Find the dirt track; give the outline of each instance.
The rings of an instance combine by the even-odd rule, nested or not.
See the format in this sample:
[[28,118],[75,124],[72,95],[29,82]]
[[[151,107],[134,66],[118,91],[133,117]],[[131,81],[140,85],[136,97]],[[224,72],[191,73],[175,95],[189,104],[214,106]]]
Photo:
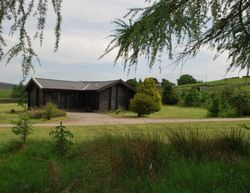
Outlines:
[[[91,125],[118,125],[135,124],[139,124],[160,123],[180,123],[201,122],[226,122],[245,121],[250,121],[250,118],[220,118],[198,119],[163,119],[141,118],[136,118],[138,117],[130,118],[117,118],[109,115],[96,113],[75,113],[69,112],[71,113],[67,113],[67,118],[62,122],[66,126],[70,126]],[[51,123],[45,123],[37,124],[34,126],[54,126],[58,125],[58,122],[49,122]],[[8,124],[0,124],[0,127],[9,127],[12,125]]]

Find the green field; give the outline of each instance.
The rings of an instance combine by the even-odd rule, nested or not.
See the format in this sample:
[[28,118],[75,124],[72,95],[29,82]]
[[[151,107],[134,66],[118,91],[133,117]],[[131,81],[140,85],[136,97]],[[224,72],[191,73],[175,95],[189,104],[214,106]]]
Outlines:
[[[159,124],[120,126],[92,126],[72,127],[66,128],[71,130],[74,135],[74,144],[66,157],[59,157],[53,150],[53,142],[51,137],[48,133],[52,128],[39,127],[34,129],[33,133],[28,139],[26,146],[17,145],[18,138],[12,134],[9,128],[0,128],[0,193],[55,192],[69,192],[114,193],[118,192],[123,193],[161,193],[165,192],[192,193],[208,192],[247,193],[250,188],[249,180],[250,178],[250,156],[239,157],[234,161],[215,159],[198,160],[193,158],[187,159],[173,149],[168,143],[166,135],[169,129],[183,129],[190,130],[195,128],[202,132],[206,132],[210,136],[217,136],[222,132],[243,123],[243,122],[233,123],[226,122],[222,123],[195,123],[187,125],[185,124]],[[250,127],[250,122],[244,122],[246,124]],[[149,137],[157,135],[161,137]],[[130,138],[125,136],[129,134]]]
[[[207,110],[202,108],[187,107],[177,106],[168,106],[164,105],[159,112],[157,112],[147,116],[145,117],[154,118],[160,118],[179,119],[183,118],[183,119],[187,118],[188,119],[196,119],[207,118]],[[137,117],[137,114],[129,111],[125,111],[118,114],[116,114],[116,112],[109,113],[112,115],[118,117],[129,117],[127,118],[135,117],[133,118]]]
[[0,89],[0,98],[10,98],[10,95],[12,91],[12,89]]

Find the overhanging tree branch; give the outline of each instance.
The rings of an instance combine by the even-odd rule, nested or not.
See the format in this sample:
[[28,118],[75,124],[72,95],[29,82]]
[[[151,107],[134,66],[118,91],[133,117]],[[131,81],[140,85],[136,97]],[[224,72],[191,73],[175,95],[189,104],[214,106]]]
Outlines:
[[[33,66],[33,60],[36,59],[40,65],[40,62],[32,44],[32,35],[36,40],[38,38],[42,47],[44,29],[46,24],[47,9],[48,5],[48,0],[1,0],[0,7],[0,61],[2,61],[5,56],[7,59],[7,64],[15,57],[19,56],[23,59],[21,64],[24,78],[29,74],[30,69],[34,69]],[[55,39],[55,51],[57,51],[59,46],[61,27],[62,16],[61,15],[61,8],[62,0],[50,0],[55,12],[56,16]],[[9,34],[11,37],[16,35],[18,38],[18,42],[13,46],[9,48],[6,43],[4,35],[2,30],[4,21],[10,22],[10,32]],[[26,24],[30,20],[36,20],[35,26],[36,30],[35,34],[29,34]]]
[[[121,60],[125,66],[129,68],[137,65],[139,57],[144,56],[148,59],[149,66],[152,67],[157,60],[156,59],[161,57],[164,53],[168,53],[169,59],[173,59],[173,53],[177,53],[176,62],[191,55],[195,56],[202,46],[209,46],[209,48],[216,50],[218,55],[224,52],[229,53],[228,57],[231,62],[229,68],[238,67],[243,70],[250,62],[250,40],[248,31],[250,28],[250,1],[238,0],[160,0],[154,1],[151,5],[144,8],[134,8],[129,11],[130,17],[126,23],[126,19],[123,20],[115,20],[116,28],[111,36],[113,38],[104,53],[104,56],[118,47],[118,52],[114,62]],[[182,46],[182,51],[179,50]]]

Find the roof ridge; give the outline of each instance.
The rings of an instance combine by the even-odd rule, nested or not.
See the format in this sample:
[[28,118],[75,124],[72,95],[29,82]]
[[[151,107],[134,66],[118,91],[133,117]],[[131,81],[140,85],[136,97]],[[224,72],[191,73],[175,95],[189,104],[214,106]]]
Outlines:
[[54,81],[58,81],[71,82],[82,82],[80,81],[66,80],[50,79],[46,78],[34,77],[36,79],[49,80]]
[[33,78],[37,79],[48,80],[57,81],[72,82],[78,83],[81,82],[112,82],[122,80],[120,79],[106,80],[100,80],[94,81],[96,80],[91,81],[87,81],[81,80],[78,81],[74,80],[76,81],[72,80],[65,80],[53,79],[47,78],[33,77]]

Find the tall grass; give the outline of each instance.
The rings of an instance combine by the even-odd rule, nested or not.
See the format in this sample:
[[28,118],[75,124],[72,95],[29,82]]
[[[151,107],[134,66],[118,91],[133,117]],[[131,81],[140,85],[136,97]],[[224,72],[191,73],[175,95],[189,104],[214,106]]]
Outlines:
[[5,145],[0,146],[0,193],[33,193],[37,192],[50,193],[64,192],[71,193],[75,192],[108,193],[160,193],[167,192],[190,193],[210,192],[245,193],[250,191],[249,145],[247,132],[242,129],[232,129],[225,133],[224,132],[217,136],[211,136],[197,130],[185,129],[178,129],[168,131],[168,143],[164,135],[141,133],[107,133],[88,141],[77,141],[67,155],[63,157],[54,154],[52,141],[46,140],[33,140],[29,138],[25,149],[17,149],[15,144],[6,143]]
[[206,133],[202,133],[197,130],[188,129],[172,130],[170,129],[167,135],[169,141],[171,145],[176,151],[178,153],[182,155],[186,158],[191,159],[205,160],[209,159],[224,160],[232,161],[237,160],[242,157],[247,156],[249,152],[249,137],[245,130],[238,128],[234,128],[229,131],[225,131],[215,137],[207,137]]
[[110,171],[112,175],[125,175],[141,177],[150,177],[154,178],[161,174],[165,172],[168,164],[168,153],[166,144],[162,140],[159,135],[153,134],[144,135],[142,134],[133,134],[117,135],[108,134],[96,139],[94,142],[92,141],[90,146],[88,147],[83,155],[96,160],[96,164]]

